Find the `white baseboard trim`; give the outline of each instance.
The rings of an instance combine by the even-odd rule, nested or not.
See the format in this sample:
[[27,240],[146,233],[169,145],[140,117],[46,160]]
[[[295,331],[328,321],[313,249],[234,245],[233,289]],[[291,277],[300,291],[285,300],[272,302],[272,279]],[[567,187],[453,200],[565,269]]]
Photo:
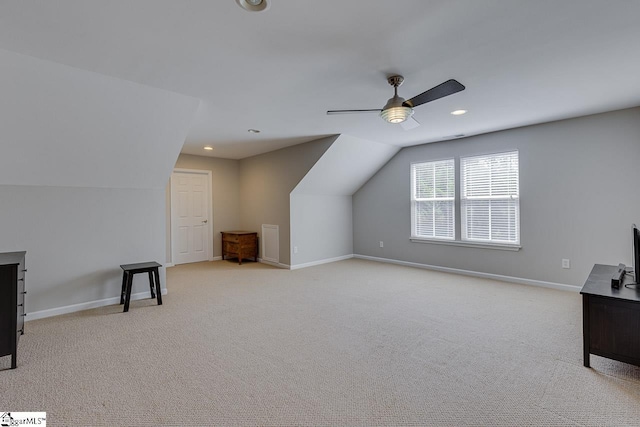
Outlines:
[[[112,305],[120,303],[120,296],[93,301],[49,309],[32,312],[28,312],[25,321],[30,321],[54,316],[71,313],[104,306]],[[136,300],[150,298],[150,293],[148,291],[136,293],[131,295],[131,300]],[[167,295],[169,290],[165,289],[161,289],[163,295]]]
[[363,255],[354,254],[354,258],[363,259],[372,261],[388,263],[431,270],[464,275],[483,278],[493,279],[508,282],[527,285],[549,288],[566,291],[576,292],[580,292],[581,287],[577,286],[529,279],[501,275],[453,268],[396,260],[392,259],[375,257]]
[[290,265],[279,263],[280,262],[277,263],[265,260],[261,258],[258,258],[258,262],[262,263],[276,267],[284,269],[291,269]]
[[294,270],[318,265],[335,262],[353,258],[355,256],[352,254],[337,257],[326,259],[305,263],[293,265],[289,269]]
[[[222,256],[215,256],[217,257],[212,257],[207,260],[200,262],[209,262],[218,261],[222,260]],[[165,266],[167,268],[174,267],[177,265],[173,263],[167,263]],[[188,264],[187,262],[186,264]],[[179,265],[181,265],[180,263]]]

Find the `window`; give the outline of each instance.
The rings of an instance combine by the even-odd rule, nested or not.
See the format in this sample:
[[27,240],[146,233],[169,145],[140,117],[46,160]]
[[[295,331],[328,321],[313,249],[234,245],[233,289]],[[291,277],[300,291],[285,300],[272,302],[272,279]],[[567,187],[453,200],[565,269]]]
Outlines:
[[412,181],[412,237],[422,238],[455,239],[455,168],[453,159],[423,163],[416,163],[411,165]]
[[519,178],[518,151],[471,157],[460,158],[461,178],[461,217],[462,240],[504,244],[519,244]]

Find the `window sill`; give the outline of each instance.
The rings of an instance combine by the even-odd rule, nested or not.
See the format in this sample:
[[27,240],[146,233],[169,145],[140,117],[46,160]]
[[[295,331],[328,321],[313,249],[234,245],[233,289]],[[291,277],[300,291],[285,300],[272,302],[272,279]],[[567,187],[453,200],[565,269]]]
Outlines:
[[445,240],[427,239],[411,237],[410,241],[415,243],[444,245],[466,247],[488,249],[500,250],[509,251],[519,251],[522,247],[519,245],[512,245],[500,244],[473,242],[467,241]]

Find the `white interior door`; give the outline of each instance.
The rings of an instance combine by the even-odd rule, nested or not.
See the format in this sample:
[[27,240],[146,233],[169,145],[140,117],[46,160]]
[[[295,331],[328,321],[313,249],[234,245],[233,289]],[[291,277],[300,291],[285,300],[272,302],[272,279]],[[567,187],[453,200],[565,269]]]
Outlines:
[[172,262],[176,264],[191,263],[209,260],[211,242],[210,221],[210,191],[209,187],[210,177],[207,172],[200,172],[176,171],[172,174],[171,184]]

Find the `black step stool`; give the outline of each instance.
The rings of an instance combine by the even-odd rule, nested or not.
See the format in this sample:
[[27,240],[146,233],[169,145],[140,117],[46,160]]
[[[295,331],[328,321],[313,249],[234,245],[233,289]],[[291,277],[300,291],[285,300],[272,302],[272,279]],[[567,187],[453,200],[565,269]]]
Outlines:
[[[141,263],[120,265],[123,271],[121,297],[120,304],[124,304],[124,312],[128,312],[130,303],[132,284],[134,274],[141,273],[148,273],[151,294],[151,298],[155,298],[157,297],[158,305],[162,305],[161,291],[158,268],[163,266],[156,262],[145,262]],[[155,294],[154,291],[154,276],[155,278]]]

